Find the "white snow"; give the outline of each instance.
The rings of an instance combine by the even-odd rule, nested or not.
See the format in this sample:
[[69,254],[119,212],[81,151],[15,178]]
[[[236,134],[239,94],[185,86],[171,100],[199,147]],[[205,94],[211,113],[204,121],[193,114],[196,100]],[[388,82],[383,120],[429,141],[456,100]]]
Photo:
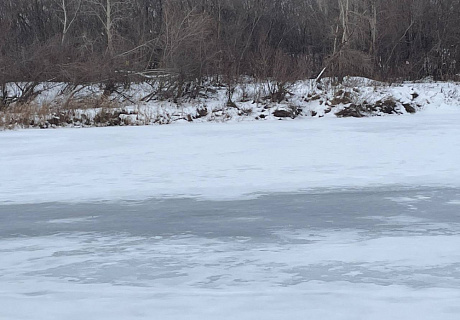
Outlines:
[[[1,233],[10,221],[0,228],[0,319],[11,320],[91,319],[104,320],[134,319],[189,320],[207,319],[274,320],[282,319],[375,320],[457,320],[460,316],[460,252],[460,224],[447,212],[438,222],[419,216],[423,204],[432,200],[432,195],[421,193],[417,195],[385,196],[386,200],[403,212],[389,217],[375,211],[362,218],[371,226],[385,226],[384,232],[354,229],[280,227],[269,232],[278,240],[265,242],[247,237],[224,238],[187,234],[141,236],[127,233],[66,232],[50,235],[40,235],[46,228],[96,223],[98,216],[52,217],[33,225],[37,235],[10,236]],[[186,197],[209,200],[254,198],[264,194],[377,188],[396,191],[426,187],[460,187],[460,106],[446,103],[445,96],[431,96],[431,100],[440,103],[426,105],[418,114],[357,119],[307,118],[281,121],[174,124],[163,126],[38,130],[0,131],[0,208],[18,208],[10,204],[57,202],[72,203]],[[460,202],[457,194],[445,201],[447,209],[454,210]],[[235,217],[241,223],[258,223],[259,216]],[[410,89],[398,91],[402,99],[410,94]]]
[[[460,313],[458,279],[439,283],[440,278],[432,275],[433,270],[447,266],[460,259],[458,249],[460,236],[383,237],[375,240],[362,238],[355,232],[340,231],[312,235],[301,230],[293,236],[315,240],[313,244],[284,245],[278,244],[249,244],[244,241],[226,241],[187,236],[165,239],[131,237],[127,235],[107,236],[88,234],[61,235],[28,239],[5,239],[0,243],[1,261],[0,314],[1,319],[153,319],[283,319],[380,319],[457,320]],[[432,283],[432,287],[416,287],[418,282]]]
[[263,122],[183,124],[163,126],[9,131],[0,132],[0,203],[30,203],[56,201],[136,200],[154,197],[196,197],[206,199],[231,199],[273,192],[292,192],[323,188],[359,188],[373,186],[460,186],[459,162],[460,158],[460,107],[457,113],[421,113],[414,115],[352,119],[329,118]]

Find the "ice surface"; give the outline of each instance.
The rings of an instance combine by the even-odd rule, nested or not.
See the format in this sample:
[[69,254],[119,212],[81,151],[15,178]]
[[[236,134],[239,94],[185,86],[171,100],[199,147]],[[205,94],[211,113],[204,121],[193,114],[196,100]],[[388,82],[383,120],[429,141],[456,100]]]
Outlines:
[[460,158],[460,112],[449,114],[420,114],[409,116],[356,119],[305,119],[290,121],[254,122],[219,124],[178,124],[165,126],[11,131],[0,133],[0,203],[30,203],[56,201],[124,200],[141,200],[152,197],[164,196],[177,197],[183,196],[207,199],[234,199],[275,192],[292,192],[322,188],[342,188],[376,186],[460,186],[459,162]]
[[456,320],[460,318],[460,212],[458,207],[460,196],[460,114],[451,108],[448,114],[436,110],[410,116],[357,119],[309,119],[256,123],[198,124],[147,127],[0,131],[0,319],[14,320],[83,319],[111,320],[126,319],[341,319],[379,319]]
[[[0,319],[298,319],[434,319],[438,320],[457,319],[460,315],[460,214],[456,206],[446,205],[453,199],[458,199],[460,190],[448,188],[387,191],[378,188],[325,193],[267,195],[254,200],[224,201],[198,201],[190,199],[160,199],[138,202],[72,204],[58,203],[0,206]],[[396,196],[423,200],[409,203],[392,201]],[[409,210],[408,204],[415,206],[416,210]]]

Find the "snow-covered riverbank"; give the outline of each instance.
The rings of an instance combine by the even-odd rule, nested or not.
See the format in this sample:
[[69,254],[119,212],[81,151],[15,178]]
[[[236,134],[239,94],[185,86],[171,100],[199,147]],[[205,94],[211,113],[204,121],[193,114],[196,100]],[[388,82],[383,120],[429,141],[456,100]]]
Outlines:
[[300,118],[370,117],[375,116],[402,115],[441,109],[445,110],[457,109],[460,104],[460,85],[455,82],[434,82],[429,80],[417,82],[405,82],[390,84],[357,77],[346,79],[343,83],[332,85],[331,79],[298,81],[293,83],[259,82],[252,79],[242,79],[240,83],[232,86],[209,83],[197,88],[197,92],[180,97],[175,97],[164,93],[159,83],[134,83],[127,87],[120,85],[105,89],[105,84],[81,86],[62,83],[10,83],[1,101],[10,101],[7,105],[0,105],[0,129],[31,128],[130,126],[182,123],[261,121]]

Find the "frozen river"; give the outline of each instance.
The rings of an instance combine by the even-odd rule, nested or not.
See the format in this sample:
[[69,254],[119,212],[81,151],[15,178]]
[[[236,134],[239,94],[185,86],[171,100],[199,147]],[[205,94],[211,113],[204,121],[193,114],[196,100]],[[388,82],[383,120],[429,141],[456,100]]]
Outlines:
[[221,201],[198,201],[191,199],[155,199],[137,202],[16,204],[0,206],[0,319],[162,319],[437,319],[460,319],[460,188],[438,188],[369,188],[290,194],[272,194],[249,200]]

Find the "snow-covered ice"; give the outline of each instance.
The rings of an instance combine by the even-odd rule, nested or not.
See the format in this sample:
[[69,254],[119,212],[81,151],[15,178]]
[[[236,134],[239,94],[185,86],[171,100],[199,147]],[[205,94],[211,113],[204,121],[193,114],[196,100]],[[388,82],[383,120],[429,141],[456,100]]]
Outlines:
[[458,205],[460,197],[460,111],[431,109],[412,115],[355,119],[300,119],[284,121],[211,124],[175,124],[167,126],[9,131],[0,133],[0,319],[111,319],[380,319],[455,320],[460,317],[460,214]]
[[163,196],[175,197],[180,196],[214,199],[235,198],[273,192],[294,192],[322,188],[341,188],[377,186],[460,186],[460,111],[449,113],[422,113],[414,115],[357,119],[304,119],[288,121],[256,122],[214,124],[177,124],[165,126],[9,131],[0,133],[0,203],[30,203],[55,201],[129,200]]
[[[160,199],[137,202],[74,204],[56,203],[0,206],[0,319],[7,319],[245,319],[291,319],[298,318],[321,319],[458,319],[460,292],[460,222],[458,208],[445,204],[460,195],[460,189],[428,189],[388,191],[383,189],[359,190],[315,194],[269,195],[250,200],[216,201],[198,201],[191,199]],[[394,197],[401,194],[405,197],[423,199],[414,203],[416,210],[411,210],[406,202],[392,201]]]

